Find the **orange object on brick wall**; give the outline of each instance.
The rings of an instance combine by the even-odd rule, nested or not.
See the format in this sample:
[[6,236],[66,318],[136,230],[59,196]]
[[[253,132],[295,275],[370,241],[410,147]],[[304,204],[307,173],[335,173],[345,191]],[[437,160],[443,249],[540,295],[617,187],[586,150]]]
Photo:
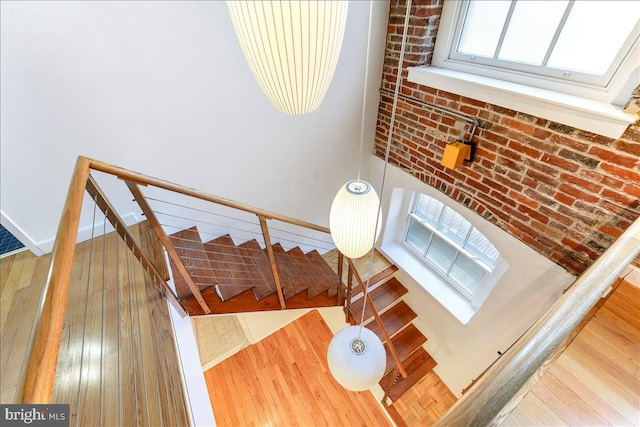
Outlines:
[[447,145],[444,152],[443,157],[440,164],[450,169],[455,169],[461,166],[465,159],[469,159],[470,155],[470,146],[458,141]]

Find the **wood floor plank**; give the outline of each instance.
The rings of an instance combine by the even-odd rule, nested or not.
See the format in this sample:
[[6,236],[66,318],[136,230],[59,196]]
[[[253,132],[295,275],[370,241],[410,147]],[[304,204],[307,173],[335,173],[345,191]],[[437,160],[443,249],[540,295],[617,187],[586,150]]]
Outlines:
[[562,420],[562,424],[596,426],[640,425],[640,338],[640,290],[623,280],[616,289],[557,359],[505,421],[502,425],[533,425],[543,423],[558,423],[558,419]]
[[[337,384],[328,371],[326,352],[332,334],[318,313],[314,310],[254,345],[247,348],[207,371],[205,376],[218,426],[237,425],[264,425],[311,426],[362,425],[373,426],[389,424],[384,412],[369,392],[357,393],[349,392]],[[237,392],[237,386],[255,390],[255,394]],[[246,410],[243,414],[237,414],[241,407]]]

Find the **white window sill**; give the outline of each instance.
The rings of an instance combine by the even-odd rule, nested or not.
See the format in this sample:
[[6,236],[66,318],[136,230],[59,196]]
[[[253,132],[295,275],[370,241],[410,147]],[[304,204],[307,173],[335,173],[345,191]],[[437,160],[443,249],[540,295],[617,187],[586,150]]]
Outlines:
[[477,75],[430,66],[409,67],[408,81],[471,98],[556,122],[615,139],[619,138],[629,125],[638,119],[637,115],[627,114],[610,104],[552,91]]
[[472,305],[447,285],[443,281],[403,248],[399,243],[393,241],[384,243],[381,248],[381,252],[395,263],[400,268],[411,277],[445,308],[459,321],[465,326],[477,311]]

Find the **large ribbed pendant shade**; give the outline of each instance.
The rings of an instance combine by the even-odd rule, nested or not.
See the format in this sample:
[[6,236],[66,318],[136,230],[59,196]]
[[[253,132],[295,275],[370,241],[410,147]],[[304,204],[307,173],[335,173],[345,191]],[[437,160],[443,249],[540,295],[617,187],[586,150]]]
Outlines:
[[287,114],[302,114],[314,111],[321,103],[329,86],[336,67],[342,44],[346,22],[348,7],[348,1],[283,0],[279,1],[244,1],[228,0],[227,5],[235,31],[244,54],[255,77],[266,96],[278,111]]
[[349,258],[360,258],[370,251],[380,232],[381,224],[381,214],[379,210],[379,199],[375,190],[365,181],[350,181],[341,187],[335,197],[331,207],[329,222],[331,236],[338,250]]

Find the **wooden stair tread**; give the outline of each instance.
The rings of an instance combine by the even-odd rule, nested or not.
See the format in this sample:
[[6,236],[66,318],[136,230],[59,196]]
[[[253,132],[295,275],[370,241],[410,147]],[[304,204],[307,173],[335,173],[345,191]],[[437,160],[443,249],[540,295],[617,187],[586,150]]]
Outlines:
[[273,250],[280,281],[285,300],[297,295],[307,289],[309,286],[305,278],[301,277],[297,268],[295,262],[280,244],[278,243],[271,246]]
[[[185,268],[195,284],[201,286],[210,286],[216,284],[216,276],[211,268],[210,262],[196,227],[195,226],[188,229],[183,230],[168,236]],[[181,275],[178,273],[173,276]]]
[[323,272],[312,259],[310,255],[304,253],[298,246],[288,251],[292,260],[294,260],[301,269],[300,273],[305,277],[308,285],[308,298],[311,299],[320,294],[329,290],[336,282],[332,282],[327,278]]
[[261,300],[271,294],[276,292],[276,288],[271,269],[271,265],[267,255],[263,251],[259,243],[254,239],[237,246],[245,257],[250,257],[261,277],[261,284],[255,286],[253,290],[257,300]]
[[[369,283],[369,287],[373,288],[380,283],[386,280],[393,275],[398,271],[398,267],[394,264],[392,264],[372,277]],[[357,283],[354,283],[355,286],[354,291],[356,291],[352,293],[352,298],[362,293],[362,291],[358,285],[357,287]],[[363,283],[364,283],[366,287],[366,279],[363,279]]]
[[[425,351],[423,347],[420,347],[404,361],[403,365],[408,375],[406,378],[399,376],[391,391],[390,397],[392,401],[396,401],[407,391],[434,368],[437,364],[428,352]],[[379,383],[385,391],[394,379],[394,373],[393,371],[386,374]]]
[[[380,316],[385,329],[388,335],[392,337],[399,331],[409,324],[409,323],[418,316],[404,301],[401,301],[386,311]],[[366,326],[371,330],[384,342],[384,337],[377,322],[373,321]]]
[[258,283],[258,276],[254,275],[251,269],[254,266],[246,264],[242,255],[229,235],[224,235],[208,242],[203,245],[210,262],[211,267],[216,277],[216,283],[219,295],[223,301],[227,301],[244,292],[255,287]]
[[319,271],[315,271],[310,261],[299,247],[295,247],[288,251],[287,252],[291,261],[298,269],[297,275],[299,279],[303,281],[307,287],[307,293],[309,300],[315,296],[318,295],[327,289],[327,285],[325,282],[324,277]]
[[[280,303],[276,292],[273,293],[258,301],[257,301],[252,291],[246,291],[227,301],[223,302],[220,300],[214,288],[206,288],[201,291],[203,298],[211,310],[211,314],[231,314],[264,311],[281,311]],[[286,309],[293,309],[314,308],[339,306],[336,296],[330,298],[325,295],[320,295],[308,301],[306,294],[302,293],[292,297],[286,301]],[[190,316],[201,316],[205,314],[194,296],[189,296],[181,301]]]
[[[412,324],[410,324],[402,330],[391,339],[391,341],[396,351],[401,362],[404,362],[408,357],[422,346],[428,339]],[[392,355],[386,343],[384,344],[387,358],[387,363],[385,373],[391,372],[396,365]]]
[[330,285],[328,289],[328,293],[330,297],[337,295],[338,275],[325,260],[320,253],[315,250],[312,250],[306,254],[307,256],[312,262],[316,268],[319,268],[331,285]]
[[[369,296],[375,308],[379,313],[385,311],[383,310],[409,291],[394,277],[392,277],[380,286],[369,293]],[[359,323],[362,311],[362,306],[365,301],[365,298],[361,298],[356,301],[351,303],[350,308],[351,314]],[[368,304],[365,310],[365,321],[374,316]]]

